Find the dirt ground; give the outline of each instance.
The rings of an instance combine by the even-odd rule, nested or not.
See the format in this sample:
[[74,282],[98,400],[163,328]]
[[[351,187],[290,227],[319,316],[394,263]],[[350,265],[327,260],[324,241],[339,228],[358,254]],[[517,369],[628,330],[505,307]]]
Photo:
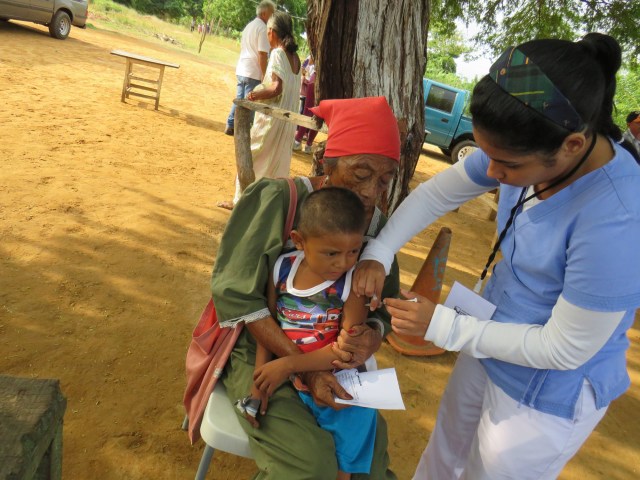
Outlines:
[[[203,61],[194,55],[106,31],[74,29],[67,41],[52,40],[44,26],[0,22],[0,239],[0,374],[59,379],[68,404],[64,422],[64,479],[193,479],[204,445],[191,446],[180,426],[183,417],[184,357],[192,329],[209,295],[208,282],[218,243],[229,213],[214,206],[216,201],[231,198],[235,170],[233,140],[222,133],[235,88],[234,67]],[[456,356],[453,352],[431,358],[404,358],[385,343],[378,356],[380,366],[397,368],[407,411],[383,413],[389,422],[391,464],[400,479],[410,478],[434,424],[437,404]],[[565,479],[631,479],[640,476],[640,334],[638,321],[630,333],[629,369],[634,386],[612,405],[607,416],[560,478]],[[489,252],[495,224],[487,220],[488,206],[477,199],[417,236],[399,255],[404,286],[409,287],[441,225],[451,226],[453,233],[443,296],[455,279],[472,286]],[[112,49],[121,49],[181,64],[179,69],[166,69],[159,112],[143,100],[119,101],[125,60],[109,54]],[[252,461],[217,452],[209,478],[226,479],[247,478],[256,471]],[[420,160],[415,180],[422,181],[447,166],[443,156],[429,149]],[[308,174],[311,158],[298,152],[293,158],[292,174]]]

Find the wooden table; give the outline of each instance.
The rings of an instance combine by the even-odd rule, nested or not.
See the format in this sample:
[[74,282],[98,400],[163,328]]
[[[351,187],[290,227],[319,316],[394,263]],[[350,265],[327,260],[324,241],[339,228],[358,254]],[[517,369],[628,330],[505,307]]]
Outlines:
[[[111,54],[126,58],[125,74],[122,91],[121,100],[123,102],[130,96],[135,96],[155,100],[155,109],[158,110],[161,89],[165,67],[179,68],[179,64],[169,63],[161,60],[132,53],[121,50],[112,50]],[[133,73],[133,64],[149,67],[155,71],[156,75],[150,75],[142,76]],[[133,89],[142,90],[144,93],[133,91]],[[133,82],[142,82],[146,84],[135,83]]]
[[60,480],[62,475],[62,440],[63,418],[66,407],[66,399],[62,394],[57,380],[23,378],[0,375],[0,480],[18,479],[22,480],[43,479]]

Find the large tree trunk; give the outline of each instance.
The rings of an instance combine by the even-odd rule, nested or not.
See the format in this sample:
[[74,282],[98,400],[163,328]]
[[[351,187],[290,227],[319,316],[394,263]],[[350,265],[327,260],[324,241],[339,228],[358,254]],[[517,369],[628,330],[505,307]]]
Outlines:
[[424,137],[424,109],[422,80],[425,70],[430,0],[308,0],[308,18],[307,31],[310,48],[315,58],[316,72],[316,99],[352,98],[385,95],[398,120],[401,132],[402,150],[398,174],[391,185],[385,210],[391,213],[408,193],[408,186],[418,160]]

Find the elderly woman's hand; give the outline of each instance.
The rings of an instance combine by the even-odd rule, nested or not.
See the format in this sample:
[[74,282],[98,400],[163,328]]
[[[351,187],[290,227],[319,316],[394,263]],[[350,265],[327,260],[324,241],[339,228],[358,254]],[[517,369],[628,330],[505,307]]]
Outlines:
[[319,371],[309,372],[299,374],[309,389],[316,404],[320,406],[328,406],[334,409],[339,410],[349,406],[335,403],[334,395],[345,400],[351,400],[353,399],[339,383],[337,379],[331,372]]
[[333,362],[334,367],[343,369],[356,368],[361,365],[372,355],[379,349],[382,342],[382,333],[377,329],[373,329],[366,325],[356,325],[347,331],[342,329],[332,348],[333,351],[339,358]]
[[428,328],[436,306],[434,303],[423,297],[412,292],[400,291],[407,299],[386,298],[384,301],[387,311],[392,315],[391,322],[393,331],[397,334],[424,337]]
[[364,295],[371,298],[370,306],[370,310],[373,311],[377,309],[381,302],[382,291],[386,276],[384,268],[382,264],[373,260],[363,260],[358,263],[355,272],[352,283],[352,287],[358,296]]

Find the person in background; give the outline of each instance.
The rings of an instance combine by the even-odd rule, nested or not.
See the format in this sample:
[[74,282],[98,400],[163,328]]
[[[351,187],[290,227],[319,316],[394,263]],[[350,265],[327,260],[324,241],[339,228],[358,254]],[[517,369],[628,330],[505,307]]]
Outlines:
[[[308,66],[305,70],[306,86],[304,83],[306,90],[303,114],[310,117],[313,115],[311,108],[315,107],[315,83],[316,75],[313,57],[310,54]],[[293,150],[296,151],[301,150],[301,143],[306,136],[306,144],[304,148],[304,153],[312,153],[312,144],[317,134],[317,130],[312,130],[306,127],[298,126],[293,146]]]
[[436,423],[413,479],[446,480],[555,479],[605,415],[609,404],[627,390],[631,382],[626,367],[627,334],[640,303],[640,201],[640,168],[620,144],[621,132],[612,119],[616,74],[621,64],[621,48],[612,37],[591,32],[578,42],[553,39],[534,40],[506,50],[474,88],[470,105],[475,139],[480,148],[466,158],[415,188],[393,215],[381,233],[365,248],[353,283],[357,294],[379,297],[385,270],[401,246],[426,226],[468,200],[500,186],[497,221],[500,234],[480,279],[484,278],[499,248],[502,253],[481,296],[497,309],[491,314],[473,312],[479,297],[468,289],[461,307],[469,314],[431,302],[407,291],[406,297],[418,300],[384,299],[395,332],[422,337],[447,350],[460,352],[440,403]]
[[302,64],[302,68],[301,72],[302,74],[302,78],[300,92],[300,106],[299,113],[302,114],[304,110],[305,100],[306,95],[307,77],[307,68],[311,59],[312,55],[310,53],[305,59]]
[[[248,94],[262,81],[266,71],[270,47],[267,35],[267,22],[276,10],[275,4],[269,0],[263,0],[256,6],[256,17],[244,29],[241,35],[241,46],[240,57],[236,67],[237,87],[236,98],[241,99],[247,98]],[[233,136],[234,132],[234,124],[235,104],[233,104],[226,123],[225,134]]]
[[[272,49],[265,77],[264,83],[249,93],[247,99],[254,101],[267,101],[270,106],[294,112],[297,106],[301,64],[296,52],[298,47],[293,36],[292,18],[285,12],[274,12],[267,24],[267,35]],[[265,177],[272,178],[285,177],[289,175],[291,159],[292,140],[295,132],[295,124],[258,112],[250,132],[253,167],[256,180]],[[231,210],[240,197],[241,189],[239,180],[236,175],[236,188],[233,202],[225,201],[218,202],[217,206]]]
[[628,129],[623,133],[623,139],[627,141],[635,150],[636,154],[636,158],[640,163],[640,111],[632,111],[627,115],[626,121]]

